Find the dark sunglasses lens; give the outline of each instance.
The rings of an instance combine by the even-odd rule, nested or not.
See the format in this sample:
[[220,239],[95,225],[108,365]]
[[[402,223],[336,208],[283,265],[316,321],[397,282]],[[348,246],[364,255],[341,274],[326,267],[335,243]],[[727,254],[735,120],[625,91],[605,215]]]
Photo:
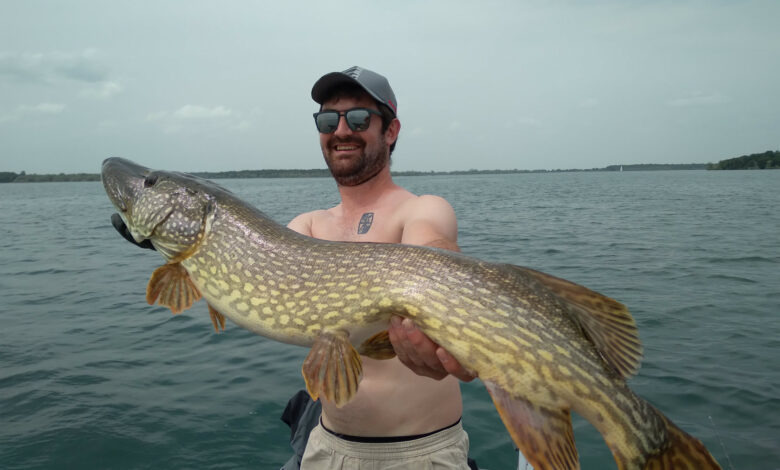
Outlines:
[[331,133],[335,132],[338,126],[339,122],[339,114],[336,112],[325,111],[317,114],[315,120],[317,129],[321,133]]
[[352,109],[347,112],[345,117],[348,125],[352,131],[364,131],[368,129],[370,125],[370,120],[371,114],[367,110],[363,109]]

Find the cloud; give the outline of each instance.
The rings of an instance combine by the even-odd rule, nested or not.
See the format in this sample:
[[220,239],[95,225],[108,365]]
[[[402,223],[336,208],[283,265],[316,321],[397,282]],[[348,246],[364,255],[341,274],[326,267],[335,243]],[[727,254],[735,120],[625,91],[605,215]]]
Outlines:
[[59,114],[67,107],[63,104],[59,103],[51,103],[45,102],[33,105],[20,105],[10,112],[0,114],[0,123],[11,122],[18,121],[28,117],[47,115],[54,115]]
[[179,119],[219,119],[231,116],[232,112],[230,109],[223,106],[217,106],[210,108],[202,106],[190,105],[186,105],[172,113],[172,117]]
[[122,86],[115,80],[111,79],[108,68],[104,65],[97,50],[91,48],[73,52],[30,53],[26,52],[0,52],[0,79],[24,85],[37,84],[78,83],[85,85],[80,95],[91,98],[107,99],[122,91]]
[[701,92],[694,92],[685,97],[678,98],[666,101],[668,106],[677,107],[690,107],[707,106],[724,104],[731,101],[730,97],[717,93],[706,94]]
[[42,54],[24,54],[5,52],[0,53],[0,76],[4,76],[13,80],[22,81],[42,81],[43,76],[48,74],[48,72],[44,73],[41,66],[42,58]]
[[65,104],[55,103],[40,103],[40,104],[29,106],[31,105],[21,105],[17,108],[22,112],[30,113],[51,114],[57,114],[63,111],[65,107]]
[[114,81],[107,81],[105,82],[98,83],[82,90],[81,95],[92,98],[103,99],[109,98],[121,92],[123,88],[120,84]]
[[241,131],[251,128],[251,122],[240,113],[222,105],[210,107],[206,106],[187,104],[173,111],[160,111],[149,113],[146,121],[157,123],[165,133],[172,133],[188,131],[200,131],[210,129]]
[[65,79],[81,82],[96,83],[108,81],[108,69],[99,61],[97,51],[93,49],[86,49],[78,52],[62,52],[40,53],[0,52],[0,76],[4,76],[14,80],[29,82],[48,82]]

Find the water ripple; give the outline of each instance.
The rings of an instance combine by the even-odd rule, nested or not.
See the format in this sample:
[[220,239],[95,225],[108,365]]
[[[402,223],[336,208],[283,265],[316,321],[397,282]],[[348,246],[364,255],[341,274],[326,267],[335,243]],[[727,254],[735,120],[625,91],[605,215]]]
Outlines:
[[[158,255],[123,243],[107,220],[112,210],[99,183],[68,184],[0,186],[0,210],[17,223],[0,227],[0,322],[0,459],[3,469],[110,468],[264,468],[280,466],[289,456],[289,429],[278,419],[289,396],[303,386],[299,369],[307,350],[262,339],[229,323],[227,331],[215,335],[203,302],[181,315],[145,303],[145,289],[151,272],[162,262]],[[451,202],[459,218],[461,248],[468,255],[537,268],[582,284],[624,302],[636,317],[645,351],[642,369],[630,382],[632,388],[705,443],[722,462],[721,440],[736,469],[771,470],[780,460],[780,396],[780,363],[775,359],[780,348],[780,257],[777,250],[778,211],[773,211],[780,172],[639,172],[630,174],[573,174],[403,178],[398,181],[417,193],[441,194]],[[335,205],[338,195],[328,179],[228,180],[225,185],[283,223],[302,211]],[[464,423],[470,435],[472,454],[484,468],[512,468],[514,448],[483,386],[477,381],[464,385]],[[592,426],[577,417],[574,426],[583,468],[615,468],[607,447]],[[67,232],[68,244],[57,237]]]

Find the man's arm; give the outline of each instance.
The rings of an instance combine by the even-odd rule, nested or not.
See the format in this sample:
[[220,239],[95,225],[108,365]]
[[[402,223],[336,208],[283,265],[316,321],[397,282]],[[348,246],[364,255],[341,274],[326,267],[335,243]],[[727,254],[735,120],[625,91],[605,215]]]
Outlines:
[[312,236],[311,222],[312,218],[312,212],[307,212],[309,213],[304,213],[297,216],[288,223],[287,227],[301,234],[308,236]]
[[453,251],[460,251],[457,242],[457,223],[455,213],[450,204],[444,199],[438,196],[424,195],[414,200],[404,215],[404,222],[401,243],[447,249]]
[[[417,374],[440,380],[450,374],[467,383],[476,377],[462,367],[448,352],[439,346],[418,329],[410,319],[404,319],[396,316],[391,319],[391,324],[388,330],[390,340],[400,361]],[[457,242],[457,224],[454,211],[446,200],[435,196],[421,196],[415,200],[406,218],[402,235],[402,243],[447,249],[453,251],[460,251]]]

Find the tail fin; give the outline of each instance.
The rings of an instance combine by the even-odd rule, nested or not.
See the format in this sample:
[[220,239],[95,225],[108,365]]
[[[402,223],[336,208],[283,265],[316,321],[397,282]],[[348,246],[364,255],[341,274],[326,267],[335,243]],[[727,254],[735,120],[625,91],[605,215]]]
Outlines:
[[659,454],[652,455],[646,462],[643,470],[722,470],[719,465],[700,441],[683,431],[662,414],[666,424],[669,439],[666,445]]

